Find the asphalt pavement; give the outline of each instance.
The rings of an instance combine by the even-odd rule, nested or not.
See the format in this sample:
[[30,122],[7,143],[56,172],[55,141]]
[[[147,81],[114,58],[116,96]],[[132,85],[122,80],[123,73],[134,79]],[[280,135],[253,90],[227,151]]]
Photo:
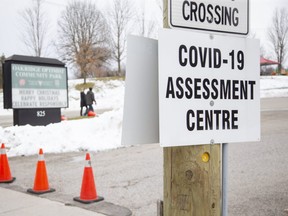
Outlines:
[[[85,152],[77,152],[58,154],[45,154],[47,169],[51,186],[57,190],[53,193],[42,195],[38,197],[27,194],[26,190],[32,186],[35,172],[35,167],[37,160],[37,155],[31,156],[9,158],[12,175],[16,177],[16,181],[11,184],[0,184],[0,215],[6,215],[3,209],[7,209],[11,205],[11,212],[20,208],[24,211],[13,215],[37,215],[30,214],[30,210],[36,213],[39,199],[39,206],[44,201],[50,203],[40,208],[45,214],[38,214],[46,216],[49,211],[57,211],[58,206],[67,209],[81,210],[89,212],[107,215],[115,215],[152,216],[156,215],[157,209],[157,200],[163,199],[163,152],[159,144],[149,144],[147,145],[140,145],[101,152],[91,152],[91,158],[98,194],[106,199],[101,203],[89,205],[76,203],[72,198],[79,195],[84,164]],[[261,141],[257,142],[229,144],[228,171],[228,203],[229,215],[236,216],[288,216],[285,211],[288,207],[288,159],[287,155],[288,149],[288,126],[287,122],[288,116],[288,98],[261,99]],[[37,202],[28,201],[32,197]],[[50,215],[61,215],[52,212]],[[29,207],[23,208],[23,204]]]
[[7,189],[0,187],[0,216],[18,216],[23,215],[23,216],[27,215],[42,216],[56,216],[60,215],[79,216],[79,215],[84,216],[105,216],[102,214],[96,213],[85,209],[66,205],[65,204],[47,199],[41,198],[12,190]]

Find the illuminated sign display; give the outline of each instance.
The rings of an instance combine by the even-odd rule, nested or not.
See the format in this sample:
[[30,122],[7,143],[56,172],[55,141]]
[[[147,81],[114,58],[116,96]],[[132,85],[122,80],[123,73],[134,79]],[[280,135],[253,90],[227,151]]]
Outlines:
[[11,66],[12,99],[12,109],[35,108],[63,108],[68,107],[67,76],[67,72],[65,67],[42,66],[34,65],[18,64],[12,63]]

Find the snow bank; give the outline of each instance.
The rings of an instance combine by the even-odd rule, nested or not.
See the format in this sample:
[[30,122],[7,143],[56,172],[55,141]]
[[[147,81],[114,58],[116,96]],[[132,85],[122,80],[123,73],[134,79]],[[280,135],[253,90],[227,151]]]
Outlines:
[[98,117],[80,120],[68,121],[63,121],[60,123],[54,124],[50,124],[46,126],[17,126],[5,128],[0,128],[0,132],[1,142],[5,143],[8,150],[8,156],[28,155],[37,154],[40,147],[43,148],[45,153],[57,153],[79,151],[101,151],[121,147],[121,139],[122,117],[123,109],[119,109],[104,113]]
[[260,78],[260,97],[262,98],[281,97],[288,97],[288,76],[265,76]]

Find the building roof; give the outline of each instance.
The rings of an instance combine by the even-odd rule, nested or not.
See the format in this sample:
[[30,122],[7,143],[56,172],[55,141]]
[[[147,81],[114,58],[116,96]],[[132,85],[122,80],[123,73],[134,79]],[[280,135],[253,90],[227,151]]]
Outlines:
[[5,61],[12,61],[34,63],[48,64],[55,65],[63,66],[66,64],[56,59],[50,58],[36,57],[32,56],[14,55],[13,55],[5,59]]
[[278,62],[267,59],[263,57],[260,57],[260,66],[264,66],[269,65],[280,64]]

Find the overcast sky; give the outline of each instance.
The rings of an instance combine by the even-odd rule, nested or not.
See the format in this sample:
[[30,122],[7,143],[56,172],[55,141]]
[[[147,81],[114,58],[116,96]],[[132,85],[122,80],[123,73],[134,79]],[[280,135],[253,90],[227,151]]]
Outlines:
[[[31,6],[33,0],[0,0],[0,18],[1,22],[0,41],[0,55],[4,54],[8,57],[14,54],[30,55],[27,49],[21,41],[21,31],[23,31],[23,22],[20,13],[22,11],[26,8]],[[273,55],[267,39],[267,29],[271,26],[272,18],[275,9],[285,7],[288,11],[288,4],[287,0],[250,0],[250,11],[251,16],[250,21],[250,33],[256,34],[256,38],[260,39],[261,45],[265,48],[267,57],[276,59]],[[54,39],[55,37],[57,25],[57,18],[59,18],[62,10],[64,10],[66,5],[70,0],[44,0],[44,5],[46,13],[50,23],[50,33],[49,38]],[[138,7],[145,7],[145,11],[153,11],[153,16],[158,11],[160,17],[161,13],[156,3],[157,0],[130,0]],[[114,0],[90,0],[93,2],[103,11],[107,11],[109,8],[109,3]],[[47,53],[49,57],[53,57],[57,58],[56,54],[51,48]],[[288,60],[287,58],[285,65],[288,68]]]

